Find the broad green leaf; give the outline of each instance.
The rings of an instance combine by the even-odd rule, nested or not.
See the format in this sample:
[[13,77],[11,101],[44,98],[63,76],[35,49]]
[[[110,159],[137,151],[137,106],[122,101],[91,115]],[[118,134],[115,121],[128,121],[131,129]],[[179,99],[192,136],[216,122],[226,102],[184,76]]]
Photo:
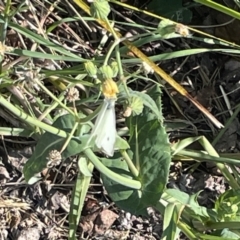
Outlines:
[[[48,155],[52,150],[56,150],[60,151],[64,144],[66,139],[60,137],[56,135],[46,132],[42,136],[39,140],[35,150],[33,154],[30,158],[25,165],[23,170],[25,178],[27,182],[36,174],[40,172],[47,166],[48,160]],[[76,137],[71,139],[68,145],[61,155],[63,160],[67,159],[66,158],[79,153],[85,148],[88,138],[87,136],[83,136],[84,132],[81,132],[80,138]],[[53,124],[53,126],[59,129],[64,130],[70,133],[75,123],[75,118],[70,114],[59,117]],[[84,126],[83,130],[87,133],[89,131],[89,127]]]
[[198,196],[200,192],[189,196],[188,204],[186,206],[186,210],[192,218],[197,219],[201,222],[206,223],[206,222],[212,220],[210,221],[215,221],[216,219],[216,214],[212,209],[208,209],[204,207],[200,206],[197,200]]
[[[109,195],[114,202],[121,208],[132,213],[137,214],[146,214],[146,208],[150,206],[154,206],[161,196],[163,190],[167,181],[168,171],[170,160],[169,145],[160,147],[164,143],[158,133],[159,123],[157,120],[148,122],[143,129],[142,135],[143,141],[146,146],[142,146],[138,149],[144,152],[139,155],[142,161],[140,172],[138,179],[142,184],[142,190],[134,190],[130,188],[125,187],[111,180],[106,176],[102,176],[105,187]],[[109,167],[113,167],[110,169],[125,176],[126,177],[133,178],[129,172],[127,164],[122,159],[112,160],[105,159],[103,163]],[[149,139],[154,135],[156,139]],[[159,142],[156,141],[157,137],[160,143],[161,144],[155,144]],[[148,132],[148,136],[146,136],[146,132]]]
[[[123,210],[128,211],[132,213],[136,213],[136,205],[138,205],[141,200],[139,197],[139,191],[122,185],[110,179],[107,175],[101,173],[101,177],[103,181],[103,184],[112,200],[119,207]],[[133,179],[133,177],[129,171],[127,163],[121,158],[111,159],[102,158],[101,161],[102,159],[103,164],[111,170],[118,174],[127,178]],[[142,214],[146,214],[145,210]]]
[[143,207],[154,206],[159,200],[167,182],[168,175],[171,158],[170,153],[170,145],[168,141],[168,137],[162,124],[159,120],[152,120],[148,121],[148,117],[146,112],[143,112],[143,114],[139,116],[133,117],[131,123],[129,127],[132,134],[130,141],[130,146],[133,153],[133,163],[138,167],[139,173],[138,180],[142,183],[141,202],[136,210],[142,210]]
[[191,20],[192,16],[192,12],[186,8],[183,8],[182,5],[182,0],[167,0],[169,1],[163,0],[153,0],[147,5],[148,11],[153,11],[155,14],[169,18],[175,21],[180,22],[189,23]]

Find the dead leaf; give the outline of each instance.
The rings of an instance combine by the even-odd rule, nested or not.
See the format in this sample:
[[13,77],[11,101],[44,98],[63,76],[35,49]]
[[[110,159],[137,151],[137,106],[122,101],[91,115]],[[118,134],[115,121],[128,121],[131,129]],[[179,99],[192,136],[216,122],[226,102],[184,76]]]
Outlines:
[[115,213],[112,211],[108,209],[104,209],[98,216],[95,221],[94,230],[95,233],[100,235],[104,235],[105,232],[111,227],[114,222],[119,216]]

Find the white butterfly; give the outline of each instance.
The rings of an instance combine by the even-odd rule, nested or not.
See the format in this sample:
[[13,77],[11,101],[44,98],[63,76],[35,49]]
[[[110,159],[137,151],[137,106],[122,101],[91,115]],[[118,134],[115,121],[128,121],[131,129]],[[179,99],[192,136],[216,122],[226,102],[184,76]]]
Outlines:
[[107,155],[109,156],[113,156],[114,152],[114,147],[116,139],[116,124],[115,107],[115,103],[116,99],[112,98],[105,98],[104,101],[103,105],[99,113],[92,131],[90,139],[91,139],[96,136],[95,143],[98,148]]

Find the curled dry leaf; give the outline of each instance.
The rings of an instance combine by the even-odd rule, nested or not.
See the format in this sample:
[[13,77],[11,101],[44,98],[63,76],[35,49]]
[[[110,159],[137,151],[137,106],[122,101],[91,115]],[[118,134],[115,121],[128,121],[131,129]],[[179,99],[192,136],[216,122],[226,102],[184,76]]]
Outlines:
[[32,228],[29,228],[22,231],[20,233],[17,237],[17,238],[14,239],[19,240],[39,240],[40,238],[40,230],[36,227]]
[[1,183],[6,182],[9,178],[10,180],[10,176],[7,170],[4,166],[0,166],[0,181]]
[[95,221],[94,230],[95,233],[101,235],[105,234],[106,230],[107,230],[111,227],[114,222],[118,217],[118,215],[112,211],[107,209],[104,209],[98,216]]

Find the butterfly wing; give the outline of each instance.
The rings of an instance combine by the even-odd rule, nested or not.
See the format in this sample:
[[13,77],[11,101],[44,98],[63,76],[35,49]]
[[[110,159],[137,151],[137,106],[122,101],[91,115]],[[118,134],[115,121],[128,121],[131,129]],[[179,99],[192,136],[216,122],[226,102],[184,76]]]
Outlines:
[[98,148],[102,150],[102,152],[103,152],[109,156],[113,156],[114,151],[114,147],[116,139],[116,123],[115,110],[114,106],[110,106],[106,111],[105,113],[103,125],[102,124],[102,129],[101,134],[98,135],[96,140],[96,144]]
[[116,139],[116,126],[115,105],[115,100],[113,99],[105,99],[104,102],[103,106],[97,118],[94,129],[93,128],[92,136],[96,136],[95,143],[98,148],[107,155],[109,156],[113,156],[114,152],[114,147]]
[[97,135],[98,135],[99,131],[101,131],[102,125],[104,121],[104,117],[109,104],[104,98],[104,102],[100,111],[98,114],[94,127],[91,134],[91,137],[93,137]]

